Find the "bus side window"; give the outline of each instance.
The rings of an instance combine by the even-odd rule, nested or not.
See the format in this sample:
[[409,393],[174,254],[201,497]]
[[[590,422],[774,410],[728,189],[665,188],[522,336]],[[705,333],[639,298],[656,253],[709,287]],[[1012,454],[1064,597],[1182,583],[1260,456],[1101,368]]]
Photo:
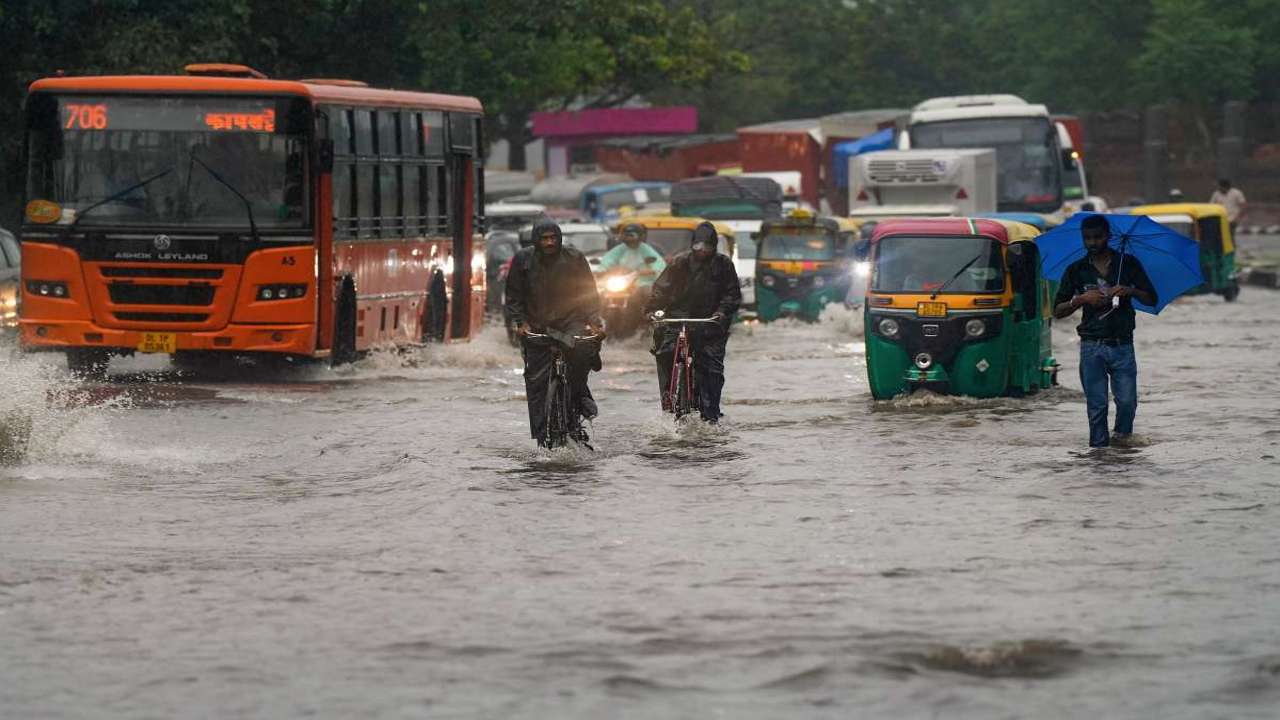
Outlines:
[[404,234],[410,237],[418,235],[420,231],[420,197],[421,193],[420,180],[420,172],[421,166],[407,163],[401,165],[403,214],[404,220]]
[[384,238],[393,238],[400,237],[403,233],[402,215],[400,205],[399,166],[393,163],[385,161],[379,164],[378,180],[379,198],[379,235]]

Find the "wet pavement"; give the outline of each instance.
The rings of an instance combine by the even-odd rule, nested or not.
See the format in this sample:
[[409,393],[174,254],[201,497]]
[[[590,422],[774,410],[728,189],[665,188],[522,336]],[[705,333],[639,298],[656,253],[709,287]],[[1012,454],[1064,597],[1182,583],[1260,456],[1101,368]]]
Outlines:
[[640,340],[605,347],[605,371],[592,377],[602,414],[592,430],[597,451],[537,452],[528,437],[518,356],[493,329],[468,345],[367,358],[353,368],[183,377],[156,356],[115,362],[108,383],[74,383],[51,356],[0,360],[0,415],[28,413],[34,438],[25,462],[0,469],[0,703],[4,717],[905,717],[1274,717],[1280,698],[1280,382],[1275,371],[1280,293],[1246,287],[1238,303],[1197,296],[1139,320],[1139,447],[1090,451],[1070,323],[1055,332],[1063,386],[1026,399],[982,401],[928,396],[875,404],[867,388],[859,317],[836,311],[819,325],[779,324],[740,330],[730,342],[724,425],[676,427],[657,410],[652,362]]

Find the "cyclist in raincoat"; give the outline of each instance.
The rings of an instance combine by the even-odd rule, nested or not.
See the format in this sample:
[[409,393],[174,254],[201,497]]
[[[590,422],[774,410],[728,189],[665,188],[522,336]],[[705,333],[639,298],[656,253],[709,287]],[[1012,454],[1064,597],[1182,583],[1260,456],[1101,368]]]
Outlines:
[[[532,231],[533,245],[520,250],[515,256],[507,280],[504,308],[515,325],[517,335],[524,336],[531,332],[556,334],[563,337],[600,335],[603,324],[600,315],[600,302],[591,268],[584,255],[573,248],[564,246],[561,228],[549,218],[542,218],[534,224]],[[535,439],[543,437],[546,391],[554,358],[552,348],[523,342],[524,372],[531,433]],[[588,372],[600,369],[599,345],[595,343],[578,343],[566,355],[569,367],[568,372],[577,411],[583,418],[590,419],[597,415],[597,408],[587,383]]]
[[[648,315],[660,310],[669,318],[714,318],[719,322],[706,326],[690,326],[696,385],[703,419],[714,424],[721,417],[720,402],[724,381],[724,362],[730,326],[741,303],[741,292],[738,278],[732,259],[716,252],[718,234],[714,225],[706,221],[694,229],[691,249],[676,256],[655,282],[650,300],[644,309]],[[654,345],[660,391],[664,408],[670,403],[667,392],[670,379],[677,331],[668,326],[660,326],[655,330]]]

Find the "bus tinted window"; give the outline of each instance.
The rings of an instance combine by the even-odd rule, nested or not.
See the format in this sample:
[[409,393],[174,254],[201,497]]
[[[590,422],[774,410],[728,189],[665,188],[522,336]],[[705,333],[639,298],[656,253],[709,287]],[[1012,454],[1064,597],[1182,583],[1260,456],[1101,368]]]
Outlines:
[[363,238],[373,237],[377,215],[374,166],[365,164],[357,167],[356,185],[357,213],[359,219],[357,236]]
[[399,155],[397,113],[393,111],[379,111],[375,113],[378,129],[377,135],[378,139],[378,153],[383,156],[394,156]]
[[454,151],[469,151],[474,148],[474,137],[472,119],[470,115],[455,112],[449,114],[450,130],[450,138],[451,146]]
[[379,209],[381,236],[386,237],[398,236],[400,229],[400,224],[398,220],[401,214],[399,204],[400,191],[398,177],[398,167],[390,164],[381,164],[379,168],[379,192],[380,200]]
[[424,156],[440,158],[444,156],[444,116],[442,112],[436,111],[427,111],[422,114],[422,136],[424,144]]
[[421,135],[420,124],[421,120],[420,113],[401,112],[400,120],[401,154],[405,156],[421,156]]
[[354,114],[355,144],[356,153],[360,155],[371,155],[375,154],[373,127],[373,112],[368,110],[356,110]]
[[325,109],[330,119],[330,137],[334,142],[335,154],[342,155],[348,155],[354,151],[352,125],[352,111],[348,109],[329,108]]
[[335,220],[334,231],[338,236],[346,237],[351,234],[350,220],[354,217],[355,200],[354,196],[355,184],[354,179],[356,166],[346,163],[335,166],[332,178],[333,188],[333,212]]
[[421,177],[420,166],[407,165],[402,167],[402,175],[403,183],[402,192],[403,214],[405,218],[405,229],[406,235],[418,235],[420,224],[419,215],[420,211]]

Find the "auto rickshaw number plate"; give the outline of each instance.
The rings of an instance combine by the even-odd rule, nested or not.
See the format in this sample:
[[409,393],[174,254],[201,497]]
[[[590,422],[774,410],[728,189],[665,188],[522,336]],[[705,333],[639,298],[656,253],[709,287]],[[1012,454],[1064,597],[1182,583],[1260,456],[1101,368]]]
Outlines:
[[174,353],[176,350],[176,333],[143,332],[137,347],[138,351],[144,353]]
[[924,317],[945,318],[947,314],[947,307],[945,303],[939,302],[920,302],[917,306],[917,316]]

